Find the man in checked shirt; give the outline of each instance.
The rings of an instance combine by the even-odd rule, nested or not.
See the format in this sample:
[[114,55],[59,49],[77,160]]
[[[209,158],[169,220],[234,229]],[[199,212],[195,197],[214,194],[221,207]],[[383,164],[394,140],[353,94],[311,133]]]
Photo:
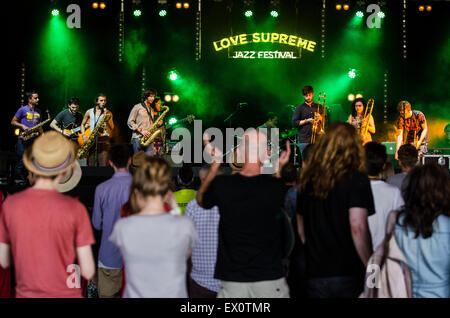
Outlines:
[[[189,217],[193,220],[201,242],[193,249],[191,257],[192,265],[192,269],[189,276],[189,298],[216,298],[221,282],[213,277],[216,263],[218,240],[218,225],[220,217],[218,207],[214,206],[211,210],[206,210],[199,206],[196,199],[192,199],[187,205],[184,215]],[[209,170],[209,166],[205,166],[200,169],[199,174],[201,182],[203,182]],[[223,170],[219,169],[219,174],[223,174]]]

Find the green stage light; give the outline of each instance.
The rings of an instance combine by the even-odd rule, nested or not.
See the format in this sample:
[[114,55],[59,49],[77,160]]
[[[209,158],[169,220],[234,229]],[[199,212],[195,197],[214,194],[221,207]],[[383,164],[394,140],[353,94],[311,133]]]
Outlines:
[[177,123],[178,122],[177,118],[173,117],[171,118],[170,118],[168,122],[170,124],[168,125],[173,125]]
[[160,10],[159,12],[159,16],[162,17],[163,17],[167,15],[167,11],[163,9],[164,10]]
[[245,11],[244,15],[248,18],[253,16],[253,11],[252,10],[248,10],[246,11]]
[[175,71],[171,71],[169,74],[169,79],[172,81],[176,81],[179,77],[177,73]]
[[59,14],[59,10],[57,9],[53,9],[51,12],[52,15],[54,16],[58,16]]
[[356,76],[356,71],[355,69],[351,69],[348,73],[348,77],[352,79],[354,79]]
[[380,17],[381,19],[385,17],[385,13],[381,11],[379,11],[377,15],[378,15],[379,19]]
[[364,14],[362,11],[358,11],[357,10],[356,15],[358,18],[363,18]]
[[278,11],[274,10],[273,10],[270,12],[271,16],[275,18],[279,16],[279,15]]
[[142,15],[142,11],[139,9],[137,9],[133,11],[133,15],[136,17],[140,17]]

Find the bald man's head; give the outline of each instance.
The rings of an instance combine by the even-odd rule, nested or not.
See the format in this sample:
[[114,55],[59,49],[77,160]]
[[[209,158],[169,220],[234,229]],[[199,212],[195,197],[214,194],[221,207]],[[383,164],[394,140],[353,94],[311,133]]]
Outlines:
[[268,159],[267,138],[266,134],[258,130],[252,129],[248,129],[242,137],[242,141],[240,145],[237,150],[238,158],[238,163],[242,163],[246,164],[250,163],[252,164],[256,163],[261,164]]

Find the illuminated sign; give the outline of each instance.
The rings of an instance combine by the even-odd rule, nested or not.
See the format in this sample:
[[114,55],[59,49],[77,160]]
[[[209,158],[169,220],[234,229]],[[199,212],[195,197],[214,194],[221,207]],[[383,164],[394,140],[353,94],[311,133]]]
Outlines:
[[253,43],[276,43],[305,49],[309,51],[314,52],[315,47],[317,43],[313,41],[307,40],[295,35],[290,35],[279,33],[254,33],[250,34],[242,34],[221,39],[221,40],[212,42],[216,51],[220,51],[235,46],[245,45]]
[[230,58],[239,59],[296,59],[301,57],[296,56],[294,51],[236,51],[235,50],[234,55],[230,56]]

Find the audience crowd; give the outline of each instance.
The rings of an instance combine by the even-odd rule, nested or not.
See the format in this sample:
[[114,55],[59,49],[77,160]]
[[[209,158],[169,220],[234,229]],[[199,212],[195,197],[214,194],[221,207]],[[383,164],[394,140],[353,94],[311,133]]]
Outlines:
[[[351,125],[337,122],[331,125],[327,133],[302,151],[302,167],[298,170],[290,161],[290,145],[280,154],[278,172],[273,175],[261,174],[264,163],[269,157],[261,157],[259,152],[267,143],[267,136],[256,130],[245,132],[240,145],[233,154],[232,172],[224,168],[221,151],[210,144],[208,137],[204,136],[205,152],[211,156],[212,163],[201,167],[197,174],[192,165],[183,164],[172,179],[172,167],[163,159],[137,152],[132,157],[129,145],[114,145],[109,152],[109,164],[114,171],[113,177],[96,186],[93,207],[86,207],[80,200],[65,194],[76,186],[81,177],[81,170],[76,159],[76,147],[59,133],[48,132],[39,137],[23,156],[23,163],[29,172],[30,188],[15,194],[0,193],[0,298],[76,298],[97,296],[103,298],[349,298],[364,297],[363,291],[368,287],[367,275],[375,254],[386,255],[394,240],[406,262],[405,289],[409,278],[413,297],[450,297],[450,182],[448,170],[436,164],[418,165],[418,152],[412,145],[404,145],[397,151],[401,173],[395,174],[382,144],[370,142],[362,146],[359,136]],[[388,268],[380,280],[389,280],[392,273]],[[395,220],[392,230],[387,226],[391,217]]]

